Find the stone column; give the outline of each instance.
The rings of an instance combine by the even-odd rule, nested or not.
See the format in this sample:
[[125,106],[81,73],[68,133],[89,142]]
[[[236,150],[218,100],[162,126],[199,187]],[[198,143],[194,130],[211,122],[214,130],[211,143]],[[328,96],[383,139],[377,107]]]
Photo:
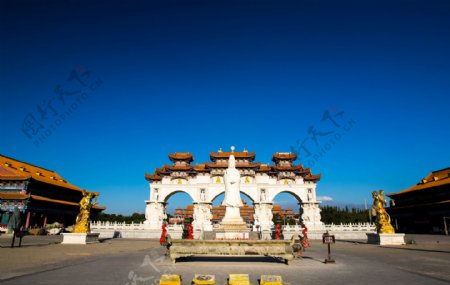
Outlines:
[[26,223],[25,224],[25,228],[28,229],[30,225],[31,212],[29,210],[27,213]]
[[308,228],[308,230],[314,231],[317,230],[322,230],[324,226],[321,220],[320,210],[318,202],[305,202],[307,203],[299,204],[302,206],[303,210],[303,214],[302,216],[304,223]]
[[163,220],[167,218],[167,216],[165,210],[165,203],[161,202],[154,202],[146,201],[146,205],[145,216],[146,219],[144,223],[148,229],[159,230],[161,230],[163,222]]
[[212,207],[211,203],[203,202],[199,203],[194,203],[193,215],[194,221],[193,219],[194,237],[196,239],[202,239],[203,235],[202,234],[206,231],[211,231],[213,230],[212,221],[211,223],[212,215]]
[[265,240],[266,239],[270,239],[271,232],[271,228],[272,228],[274,224],[272,220],[273,216],[272,210],[273,206],[273,204],[271,203],[267,203],[261,202],[259,203],[254,203],[254,207],[255,211],[254,216],[254,221],[255,219],[253,230],[255,231],[259,231],[261,239]]

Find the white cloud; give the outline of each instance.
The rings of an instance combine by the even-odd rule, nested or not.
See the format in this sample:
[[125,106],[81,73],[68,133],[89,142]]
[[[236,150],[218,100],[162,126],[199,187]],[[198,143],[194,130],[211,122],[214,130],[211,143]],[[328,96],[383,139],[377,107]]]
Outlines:
[[325,202],[333,201],[333,198],[329,196],[319,196],[318,195],[317,200]]

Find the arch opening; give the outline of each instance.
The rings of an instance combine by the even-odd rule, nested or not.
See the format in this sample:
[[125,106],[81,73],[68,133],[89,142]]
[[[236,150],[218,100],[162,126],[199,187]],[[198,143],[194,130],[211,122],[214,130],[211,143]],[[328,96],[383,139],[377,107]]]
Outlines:
[[272,221],[273,219],[274,224],[291,225],[296,225],[301,224],[301,220],[302,210],[301,206],[302,202],[301,198],[297,194],[287,190],[276,194],[273,199],[273,205],[272,212],[273,216]]
[[[255,213],[253,204],[254,200],[248,195],[241,191],[240,192],[240,196],[242,200],[244,205],[240,209],[241,216],[248,225],[253,225],[254,221],[254,213]],[[226,207],[221,205],[224,199],[225,194],[222,192],[214,197],[212,200],[212,206],[213,204],[212,212],[213,216],[212,223],[217,224],[221,222],[225,214]]]
[[170,224],[181,224],[185,222],[192,222],[193,216],[193,199],[191,195],[185,191],[178,190],[180,191],[175,191],[166,196],[164,200],[165,205],[165,209],[167,217],[166,221]]

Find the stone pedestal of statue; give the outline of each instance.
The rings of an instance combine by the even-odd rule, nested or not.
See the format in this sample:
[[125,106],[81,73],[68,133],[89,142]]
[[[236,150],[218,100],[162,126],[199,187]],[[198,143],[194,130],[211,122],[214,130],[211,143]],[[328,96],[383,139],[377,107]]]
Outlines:
[[83,244],[98,243],[99,241],[99,237],[100,233],[62,233],[63,237],[62,245],[63,244]]
[[367,235],[368,241],[366,242],[370,244],[387,245],[405,245],[405,234],[401,233],[385,234],[372,233],[368,233]]
[[249,239],[250,237],[250,230],[245,223],[245,222],[240,223],[236,221],[236,222],[225,222],[220,223],[220,227],[219,228],[215,230],[215,239],[218,240],[223,240],[244,239]]
[[235,207],[227,207],[225,215],[220,224],[220,227],[216,231],[216,239],[249,239],[249,234],[250,230],[243,219],[240,215],[240,209]]
[[226,209],[225,215],[220,224],[219,228],[215,230],[216,235],[216,239],[220,239],[224,240],[229,239],[249,239],[250,230],[243,219],[240,215],[240,207],[235,207],[227,206]]

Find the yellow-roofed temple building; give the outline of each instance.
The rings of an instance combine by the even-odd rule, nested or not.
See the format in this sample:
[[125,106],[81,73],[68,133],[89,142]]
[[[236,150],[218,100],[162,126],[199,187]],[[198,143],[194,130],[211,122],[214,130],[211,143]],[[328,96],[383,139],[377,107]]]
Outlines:
[[[51,223],[57,222],[67,226],[73,225],[80,208],[80,201],[83,195],[83,189],[71,184],[54,171],[33,165],[4,155],[0,155],[0,226],[4,231],[15,208],[17,208],[21,211],[24,217],[23,227],[28,228],[39,228]],[[92,206],[92,213],[94,216],[104,210],[106,207],[96,206]],[[100,193],[93,193],[96,197]]]
[[387,194],[388,197],[391,198],[391,205],[386,209],[390,215],[393,223],[399,232],[412,233],[432,233],[441,234],[449,231],[450,219],[450,167],[445,169],[434,171],[427,176],[420,180],[420,182],[407,189],[400,192]]

